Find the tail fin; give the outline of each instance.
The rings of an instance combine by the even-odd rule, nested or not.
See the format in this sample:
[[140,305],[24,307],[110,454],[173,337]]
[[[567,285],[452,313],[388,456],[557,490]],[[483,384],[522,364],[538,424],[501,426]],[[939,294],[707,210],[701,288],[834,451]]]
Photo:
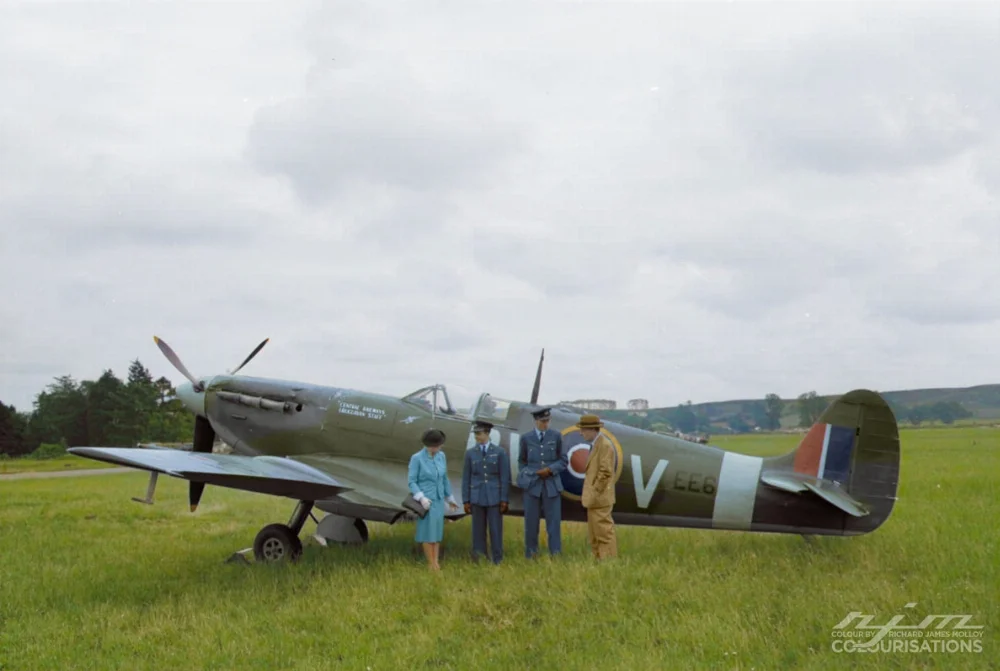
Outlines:
[[847,513],[844,533],[863,533],[874,530],[888,519],[895,504],[899,475],[900,445],[896,418],[887,403],[878,393],[867,390],[854,390],[840,397],[829,406],[807,433],[795,451],[767,463],[760,479],[766,484],[776,488],[798,493],[810,492]]

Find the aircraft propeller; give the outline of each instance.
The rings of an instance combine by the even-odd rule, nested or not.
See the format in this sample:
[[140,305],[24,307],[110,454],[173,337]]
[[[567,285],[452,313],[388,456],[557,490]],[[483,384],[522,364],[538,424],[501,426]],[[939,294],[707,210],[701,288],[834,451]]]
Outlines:
[[239,366],[229,374],[234,375],[240,370],[255,357],[264,346],[269,342],[269,338],[265,338],[262,342],[258,344],[254,350],[249,354]]
[[154,335],[154,341],[158,347],[170,363],[186,378],[191,382],[196,391],[203,391],[203,384],[193,376],[184,365],[176,354],[168,344]]
[[[216,436],[215,432],[208,419],[200,414],[196,414],[195,421],[192,451],[198,453],[211,453]],[[154,341],[166,358],[191,384],[194,391],[199,393],[205,390],[204,381],[197,380],[184,365],[178,356],[167,343],[154,335]],[[205,483],[192,481],[189,484],[189,501],[191,512],[195,511],[199,503],[205,487]],[[253,359],[270,340],[266,337],[243,361],[239,366],[230,373],[234,375]]]

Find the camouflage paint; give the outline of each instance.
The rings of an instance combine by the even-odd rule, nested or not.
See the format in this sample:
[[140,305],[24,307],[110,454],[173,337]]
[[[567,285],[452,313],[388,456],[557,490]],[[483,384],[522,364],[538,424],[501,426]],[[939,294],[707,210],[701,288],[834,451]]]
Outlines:
[[[743,455],[607,421],[604,429],[617,453],[615,522],[619,524],[808,534],[851,535],[873,531],[889,517],[894,506],[899,470],[899,440],[896,420],[886,402],[875,392],[856,389],[832,403],[797,449],[783,456],[765,458]],[[350,510],[366,520],[396,519],[404,510],[398,504],[407,495],[406,468],[410,456],[421,448],[420,435],[431,426],[447,433],[446,454],[454,492],[458,493],[464,452],[471,443],[471,417],[435,412],[408,399],[340,388],[245,376],[217,376],[206,381],[205,413],[216,433],[242,455],[287,455],[324,471],[353,490],[316,505],[325,510]],[[496,423],[492,439],[508,453],[513,471],[517,463],[518,438],[532,429],[534,404],[509,402],[482,395],[478,415]],[[562,432],[568,452],[580,443],[577,414],[559,407],[552,409],[551,428]],[[586,512],[579,503],[579,496],[569,486],[563,496],[563,520],[585,520]],[[509,515],[523,515],[523,503],[513,472]],[[485,411],[484,399],[509,408],[500,421]],[[859,503],[870,511],[860,517],[845,512]],[[563,474],[564,483],[575,484],[572,473]]]

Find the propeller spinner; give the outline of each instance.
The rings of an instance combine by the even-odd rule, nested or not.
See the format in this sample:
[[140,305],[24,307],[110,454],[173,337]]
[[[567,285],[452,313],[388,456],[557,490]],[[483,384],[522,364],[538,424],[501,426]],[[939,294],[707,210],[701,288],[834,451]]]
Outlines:
[[[197,453],[211,453],[216,434],[204,411],[204,401],[205,381],[196,379],[184,365],[178,356],[166,342],[154,335],[154,341],[166,358],[191,384],[178,385],[177,394],[186,407],[196,415],[193,442],[193,451]],[[198,506],[205,487],[205,483],[192,481],[189,484],[189,502],[191,511],[194,512]],[[230,373],[234,375],[253,359],[268,342],[270,338],[265,338],[243,361],[238,367]]]

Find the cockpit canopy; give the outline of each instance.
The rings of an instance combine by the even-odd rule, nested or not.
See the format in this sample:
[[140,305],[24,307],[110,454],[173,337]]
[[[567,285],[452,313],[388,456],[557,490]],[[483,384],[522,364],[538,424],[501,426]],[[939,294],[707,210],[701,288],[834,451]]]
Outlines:
[[449,384],[435,384],[417,390],[403,397],[402,400],[422,407],[436,414],[451,416],[471,421],[476,420],[484,420],[496,424],[502,424],[506,419],[512,402],[494,397],[487,393],[476,394],[459,385]]

